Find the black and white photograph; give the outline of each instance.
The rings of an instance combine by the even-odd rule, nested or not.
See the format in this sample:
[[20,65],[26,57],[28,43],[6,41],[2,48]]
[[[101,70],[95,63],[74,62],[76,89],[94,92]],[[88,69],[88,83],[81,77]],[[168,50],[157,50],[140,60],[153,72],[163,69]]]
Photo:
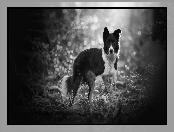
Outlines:
[[7,7],[7,125],[78,125],[82,124],[87,125],[162,125],[167,125],[167,7],[85,7],[71,7],[75,5],[70,5],[67,7]]

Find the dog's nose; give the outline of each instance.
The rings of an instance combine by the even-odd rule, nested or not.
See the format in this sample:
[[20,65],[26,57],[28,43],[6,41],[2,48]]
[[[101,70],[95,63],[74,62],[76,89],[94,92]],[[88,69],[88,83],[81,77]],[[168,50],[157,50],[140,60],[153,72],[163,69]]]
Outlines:
[[112,54],[113,53],[113,49],[110,49],[110,53]]

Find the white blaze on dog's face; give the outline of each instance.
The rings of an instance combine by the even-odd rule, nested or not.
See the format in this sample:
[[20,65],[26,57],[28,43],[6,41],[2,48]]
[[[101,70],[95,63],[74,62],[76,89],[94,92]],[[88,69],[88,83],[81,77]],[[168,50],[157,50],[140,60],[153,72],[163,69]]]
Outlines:
[[109,33],[108,29],[105,27],[104,30],[103,35],[104,47],[104,51],[107,56],[111,59],[117,57],[118,57],[120,45],[119,41],[121,30],[119,29],[115,30],[114,33]]

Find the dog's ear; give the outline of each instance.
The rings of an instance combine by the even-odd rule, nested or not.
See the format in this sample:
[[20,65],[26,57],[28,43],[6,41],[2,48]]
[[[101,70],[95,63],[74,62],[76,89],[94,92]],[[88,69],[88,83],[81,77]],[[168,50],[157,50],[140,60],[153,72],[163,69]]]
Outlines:
[[103,37],[103,38],[104,43],[106,39],[109,35],[109,31],[108,31],[107,27],[104,28]]
[[118,38],[119,40],[119,34],[123,32],[119,29],[118,29],[116,30],[115,30],[113,34],[115,38]]

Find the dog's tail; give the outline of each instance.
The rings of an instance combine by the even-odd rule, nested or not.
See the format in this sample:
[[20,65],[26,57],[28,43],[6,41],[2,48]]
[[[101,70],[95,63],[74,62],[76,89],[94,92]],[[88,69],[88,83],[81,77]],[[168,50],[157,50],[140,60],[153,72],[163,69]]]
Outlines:
[[61,86],[62,90],[61,91],[63,95],[63,97],[65,97],[66,99],[67,95],[67,94],[71,94],[73,89],[72,76],[65,75],[61,80]]
[[61,84],[63,97],[67,98],[68,93],[69,94],[71,95],[73,91],[73,98],[72,102],[73,102],[79,88],[81,81],[83,80],[84,74],[83,70],[79,68],[80,67],[76,64],[74,64],[73,69],[73,75],[71,76],[65,75],[61,80]]

